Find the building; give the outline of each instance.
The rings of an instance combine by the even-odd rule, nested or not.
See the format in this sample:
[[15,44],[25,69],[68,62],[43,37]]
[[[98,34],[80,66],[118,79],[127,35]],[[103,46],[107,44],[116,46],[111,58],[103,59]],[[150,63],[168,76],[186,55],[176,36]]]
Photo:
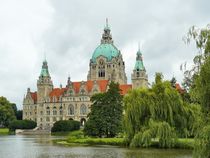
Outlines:
[[121,53],[114,44],[112,39],[111,30],[107,21],[106,24],[100,45],[96,48],[90,60],[89,67],[89,71],[87,77],[87,81],[72,82],[69,76],[68,78],[66,88],[54,88],[53,83],[48,68],[48,64],[45,59],[42,66],[41,73],[37,81],[37,91],[31,92],[30,88],[27,89],[27,93],[24,98],[23,103],[23,119],[33,120],[37,122],[37,126],[41,129],[50,129],[53,125],[53,123],[59,120],[67,120],[71,119],[80,121],[82,126],[87,119],[87,115],[90,111],[91,102],[90,99],[93,94],[101,92],[106,92],[110,81],[118,82],[120,84],[121,94],[124,95],[128,92],[129,89],[142,87],[146,88],[148,85],[148,77],[143,62],[142,55],[139,48],[136,55],[136,61],[131,78],[132,80],[132,84],[127,84],[127,79],[125,71],[125,62],[123,61],[123,57]]

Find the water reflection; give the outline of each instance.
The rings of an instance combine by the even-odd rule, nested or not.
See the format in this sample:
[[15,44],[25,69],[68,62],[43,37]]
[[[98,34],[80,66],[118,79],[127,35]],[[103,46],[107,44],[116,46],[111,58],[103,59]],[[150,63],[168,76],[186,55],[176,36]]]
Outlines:
[[89,147],[70,147],[60,146],[53,144],[52,139],[61,139],[61,137],[45,135],[46,136],[24,136],[18,135],[16,136],[4,136],[0,137],[0,158],[192,158],[192,151],[188,150],[170,150],[148,149],[132,149],[120,148],[111,146]]

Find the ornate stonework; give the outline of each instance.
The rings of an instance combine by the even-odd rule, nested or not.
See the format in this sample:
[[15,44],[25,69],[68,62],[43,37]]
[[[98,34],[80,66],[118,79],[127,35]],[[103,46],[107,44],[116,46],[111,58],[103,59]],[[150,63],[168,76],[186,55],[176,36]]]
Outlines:
[[132,76],[132,84],[127,84],[127,79],[125,71],[125,63],[121,53],[114,45],[110,31],[110,28],[107,21],[101,41],[101,43],[95,50],[91,59],[90,58],[89,71],[87,77],[87,81],[72,82],[69,76],[66,87],[54,88],[53,85],[48,68],[47,60],[44,61],[42,66],[41,73],[37,82],[37,91],[31,92],[29,87],[23,101],[23,119],[27,119],[36,121],[39,129],[50,129],[56,121],[61,120],[67,120],[71,119],[80,121],[82,126],[87,119],[87,115],[90,111],[91,102],[90,99],[93,94],[97,93],[106,92],[110,81],[118,82],[120,84],[121,94],[124,95],[128,92],[129,89],[135,88],[148,87],[148,81],[146,71],[143,65],[142,55],[139,50],[137,53],[136,63]]

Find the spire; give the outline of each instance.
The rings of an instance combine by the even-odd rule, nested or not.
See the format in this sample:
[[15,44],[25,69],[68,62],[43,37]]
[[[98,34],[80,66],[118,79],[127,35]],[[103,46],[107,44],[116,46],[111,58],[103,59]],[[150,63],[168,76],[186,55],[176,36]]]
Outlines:
[[48,72],[48,67],[46,57],[43,62],[40,76],[43,77],[50,77],[49,70]]
[[108,23],[108,18],[106,18],[106,24],[104,28],[104,32],[102,36],[101,43],[102,44],[113,44],[112,36],[110,32],[111,31]]
[[69,74],[67,82],[67,86],[70,85],[71,81],[70,75]]
[[108,24],[108,18],[106,18],[106,24],[104,28],[104,30],[110,30],[110,28]]
[[141,70],[145,71],[145,66],[144,68],[143,61],[142,54],[140,50],[140,44],[139,44],[137,53],[136,54],[136,59],[135,68],[133,69],[137,70]]

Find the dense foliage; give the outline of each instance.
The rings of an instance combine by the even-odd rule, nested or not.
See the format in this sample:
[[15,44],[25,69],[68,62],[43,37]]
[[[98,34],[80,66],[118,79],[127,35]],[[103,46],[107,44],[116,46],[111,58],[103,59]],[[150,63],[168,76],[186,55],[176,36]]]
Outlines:
[[71,120],[61,120],[56,122],[55,122],[51,130],[51,132],[66,132],[80,129],[80,123],[79,121]]
[[96,94],[92,96],[91,100],[93,104],[91,106],[91,111],[88,116],[88,120],[85,125],[84,132],[86,135],[93,136],[101,137],[104,136],[109,137],[113,137],[117,135],[121,130],[122,124],[122,110],[123,112],[122,105],[122,96],[120,95],[119,84],[114,84],[116,83],[111,82],[108,90],[106,93],[102,93]]
[[194,135],[196,131],[199,127],[199,123],[194,123],[199,120],[200,115],[199,110],[199,106],[192,106],[187,103],[184,103],[180,95],[176,89],[171,85],[171,82],[162,80],[163,76],[159,73],[156,74],[155,82],[150,89],[136,89],[129,92],[127,96],[124,97],[125,113],[124,121],[125,129],[126,134],[128,143],[132,146],[147,147],[151,145],[152,139],[157,139],[160,147],[172,147],[177,137],[186,137]]
[[188,84],[190,96],[192,101],[197,103],[201,105],[201,110],[202,114],[201,114],[203,117],[200,122],[200,129],[197,133],[196,137],[196,141],[194,151],[194,157],[197,158],[209,158],[210,156],[210,125],[209,127],[210,121],[210,25],[207,25],[207,27],[202,29],[196,28],[197,27],[192,27],[189,31],[187,38],[186,38],[188,42],[190,42],[192,38],[195,42],[198,49],[198,55],[195,56],[193,60],[194,64],[192,69],[185,72],[185,78],[184,83],[186,83],[187,79],[189,84]]
[[5,97],[0,97],[0,126],[8,127],[9,123],[14,120],[16,119],[15,113],[14,111],[14,107],[16,107],[16,105],[15,104],[11,104]]
[[13,131],[17,129],[32,129],[36,127],[37,125],[37,123],[33,121],[29,120],[13,120],[11,123],[10,121],[9,128],[12,132]]

